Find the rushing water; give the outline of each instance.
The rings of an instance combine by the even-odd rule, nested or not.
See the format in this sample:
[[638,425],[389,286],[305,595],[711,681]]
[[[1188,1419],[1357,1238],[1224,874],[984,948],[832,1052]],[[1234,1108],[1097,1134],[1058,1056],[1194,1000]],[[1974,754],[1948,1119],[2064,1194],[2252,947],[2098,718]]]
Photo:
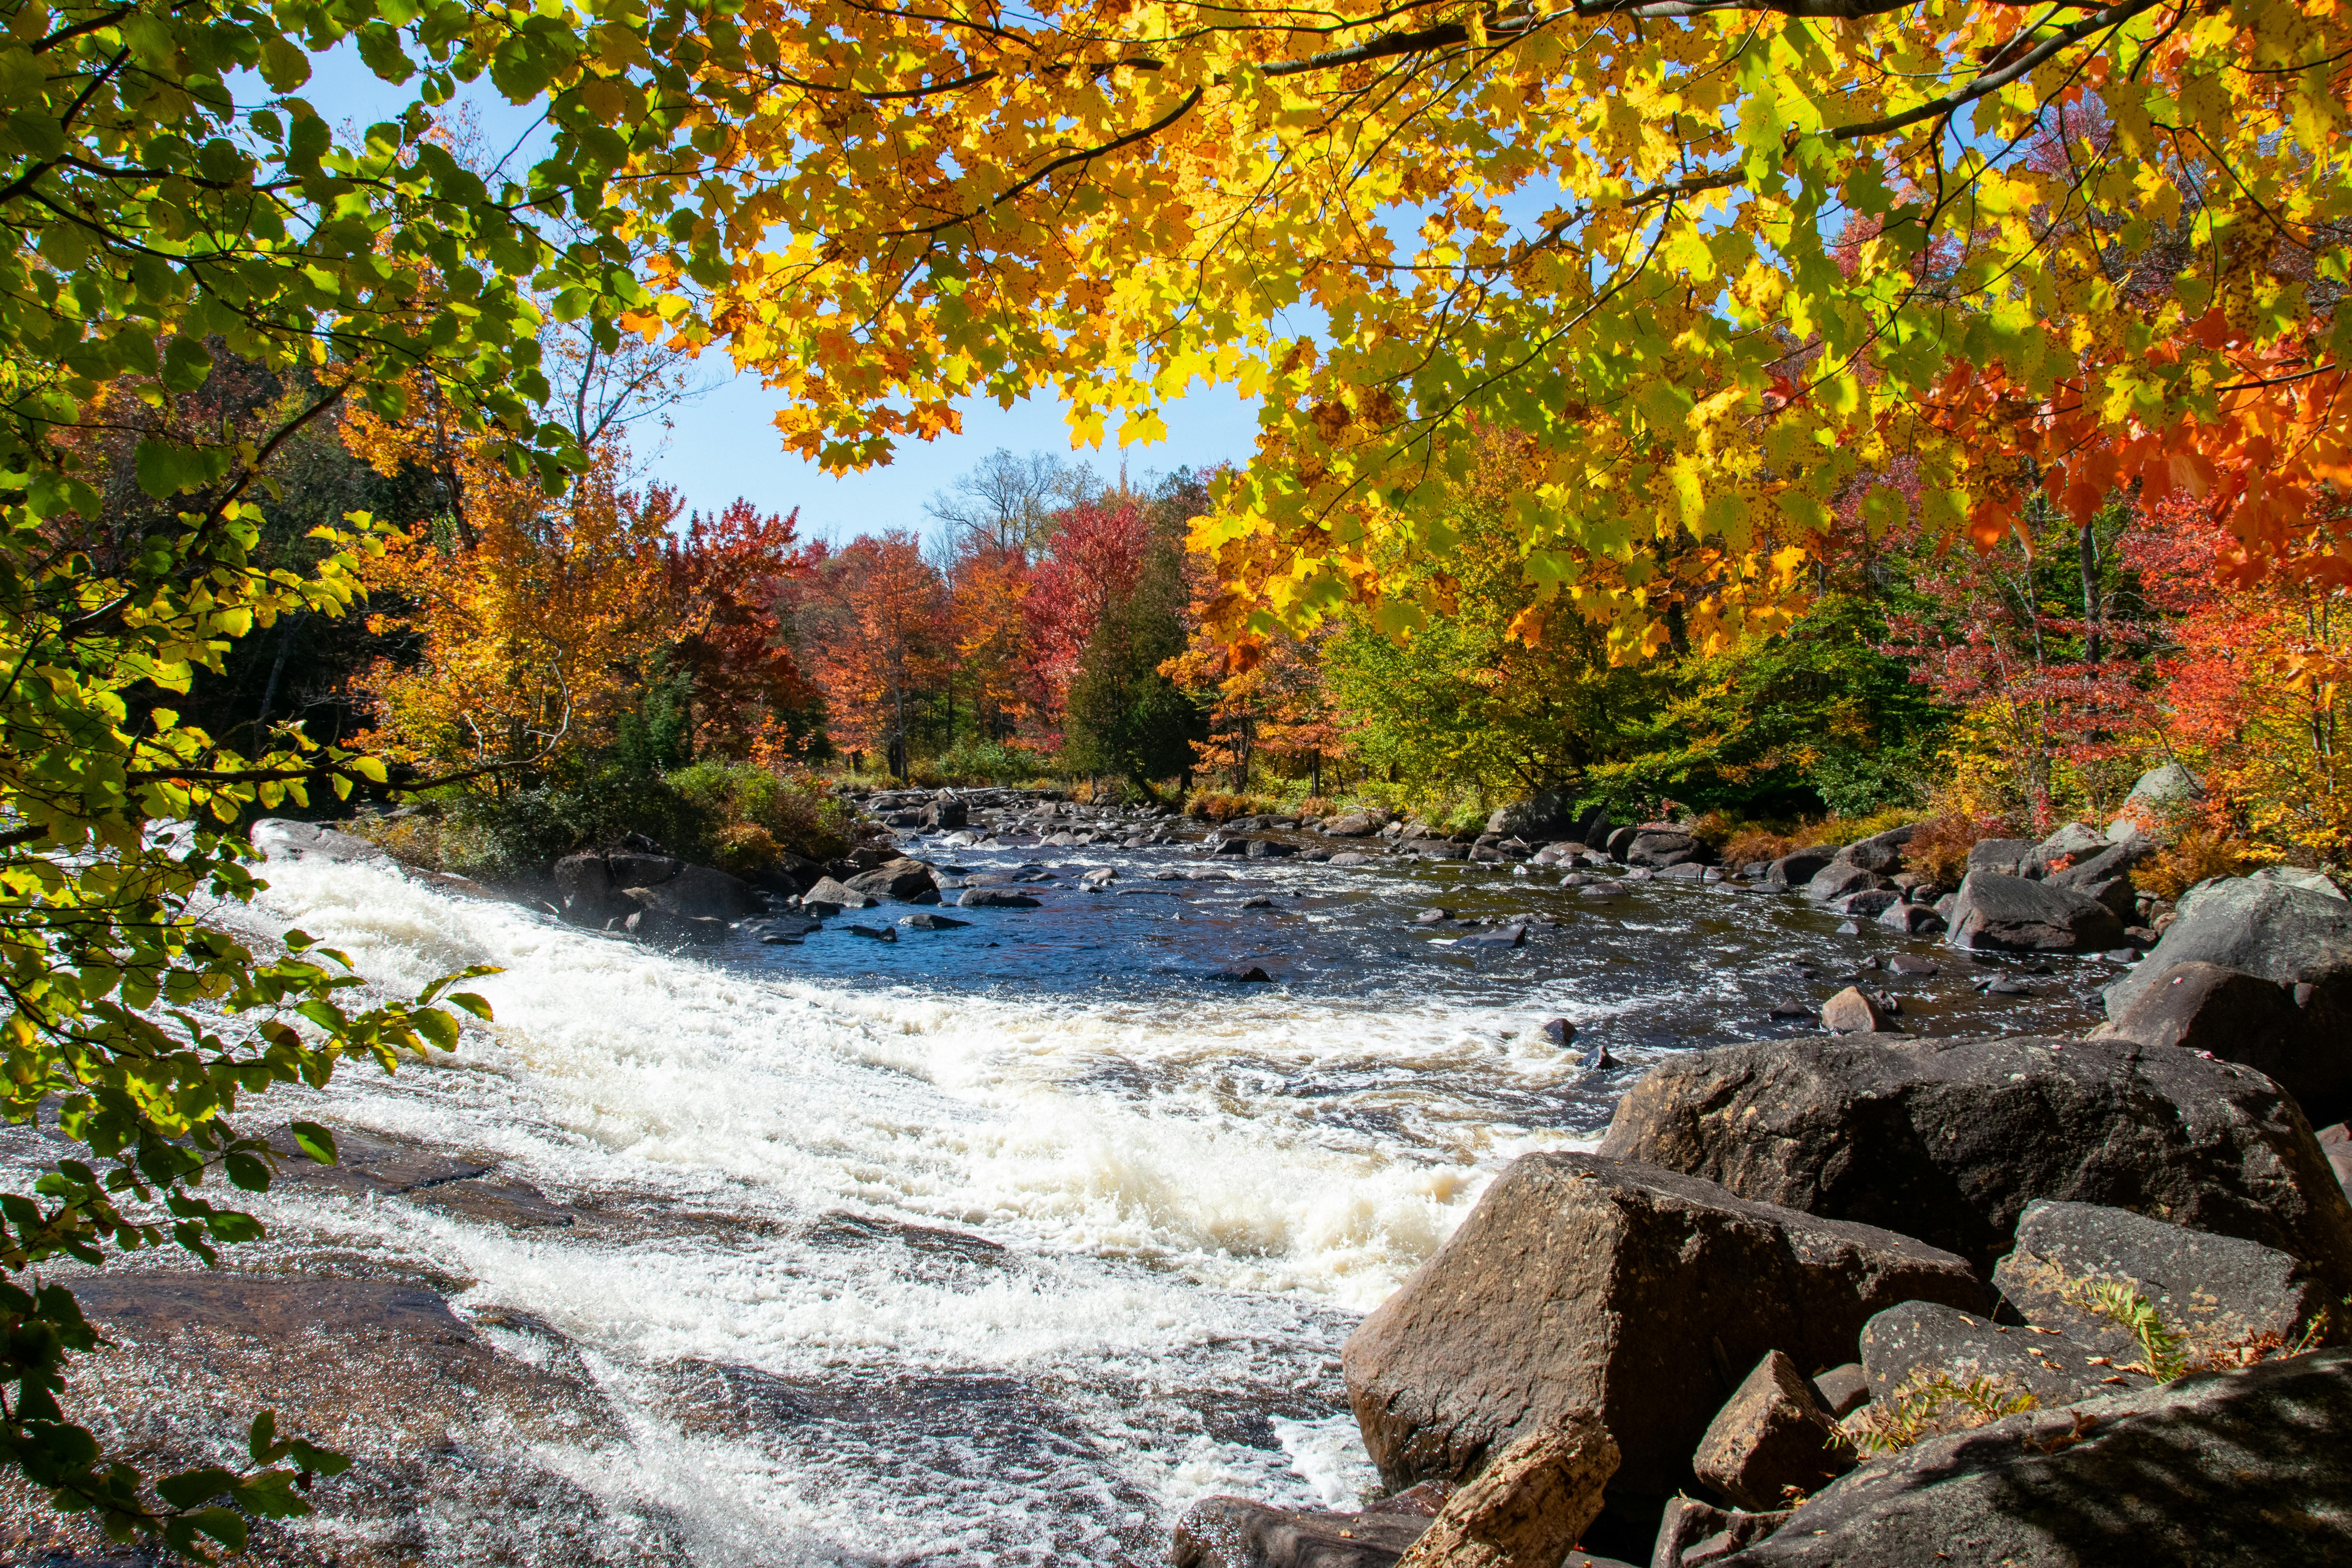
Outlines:
[[[1430,1253],[1513,1155],[1597,1137],[1616,1095],[1659,1052],[1794,1030],[1766,1016],[1775,1000],[1820,1001],[1863,956],[1907,950],[1939,959],[1937,977],[1871,976],[1901,997],[1911,1026],[1939,1035],[2079,1024],[2105,965],[2064,960],[2024,998],[1978,997],[1964,963],[1926,942],[1835,933],[1836,918],[1785,895],[1648,882],[1601,901],[1501,868],[1215,861],[1170,847],[938,850],[974,872],[1049,869],[1037,910],[948,910],[970,926],[877,943],[840,928],[909,912],[897,905],[850,916],[794,947],[742,936],[695,956],[667,955],[496,903],[455,902],[369,868],[273,865],[258,921],[301,926],[393,988],[478,962],[505,971],[479,984],[498,1015],[446,1062],[389,1078],[352,1069],[310,1106],[353,1128],[489,1153],[549,1196],[636,1222],[522,1230],[404,1199],[362,1200],[286,1187],[262,1200],[280,1264],[329,1248],[436,1282],[504,1349],[543,1355],[511,1321],[559,1335],[625,1416],[625,1440],[531,1446],[529,1460],[583,1489],[614,1516],[658,1515],[688,1562],[845,1561],[957,1563],[1162,1562],[1171,1521],[1197,1496],[1232,1490],[1294,1505],[1350,1506],[1373,1479],[1347,1414],[1336,1356],[1353,1322]],[[1473,955],[1464,925],[1416,928],[1414,911],[1534,919],[1525,947]],[[1557,1016],[1623,1065],[1588,1072],[1538,1028]],[[1257,963],[1275,983],[1234,984],[1220,969]],[[1154,879],[1155,872],[1230,869],[1233,880]],[[1078,889],[1077,872],[1116,867],[1107,890]]]

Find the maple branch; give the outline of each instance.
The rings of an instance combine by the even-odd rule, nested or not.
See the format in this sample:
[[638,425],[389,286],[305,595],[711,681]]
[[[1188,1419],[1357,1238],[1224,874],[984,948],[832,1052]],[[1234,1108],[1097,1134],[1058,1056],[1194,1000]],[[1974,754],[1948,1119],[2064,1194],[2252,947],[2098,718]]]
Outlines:
[[1070,153],[1050,162],[991,199],[984,207],[918,228],[888,232],[884,237],[908,237],[935,236],[968,222],[1024,194],[1063,168],[1086,163],[1151,138],[1177,122],[1202,100],[1206,86],[1196,86],[1161,119],[1097,146]]
[[1982,73],[1966,86],[1895,115],[1820,132],[1836,141],[1852,141],[1893,132],[1927,120],[1942,117],[2025,76],[2065,48],[2093,34],[2116,26],[2162,4],[2167,0],[2124,0],[2119,4],[2057,30],[2045,41],[1998,68]]

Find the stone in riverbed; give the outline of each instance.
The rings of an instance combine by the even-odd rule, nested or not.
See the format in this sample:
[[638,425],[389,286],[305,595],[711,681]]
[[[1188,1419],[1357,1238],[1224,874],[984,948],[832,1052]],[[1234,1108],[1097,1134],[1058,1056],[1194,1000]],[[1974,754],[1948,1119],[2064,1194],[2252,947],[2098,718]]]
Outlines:
[[842,928],[849,934],[870,940],[887,942],[894,942],[898,940],[895,927],[871,927],[861,924],[850,924]]
[[2100,1203],[2164,1216],[2173,1223],[2257,1241],[2302,1259],[2340,1294],[2352,1294],[2352,1209],[2297,1107],[2273,1082],[2253,1071],[2179,1050],[2111,1040],[1875,1038],[1780,1040],[1672,1055],[1654,1068],[1621,1100],[1601,1149],[1608,1155],[1687,1171],[1748,1198],[1859,1223],[1894,1226],[1989,1267],[2006,1249],[2024,1207],[2037,1198]]
[[2291,1343],[2328,1300],[2319,1282],[2292,1257],[2253,1242],[2188,1229],[2119,1209],[2079,1203],[2044,1202],[2029,1206],[2018,1228],[2014,1248],[1997,1265],[1992,1280],[2003,1298],[2032,1324],[2061,1329],[2076,1340],[2106,1350],[2119,1338],[2130,1349],[2129,1338],[2114,1321],[2081,1305],[2083,1287],[2099,1281],[2122,1283],[2154,1306],[2168,1326],[2184,1333],[2193,1347],[2209,1349],[2269,1339]]
[[1031,909],[1040,907],[1040,900],[1028,895],[1000,889],[980,888],[967,888],[960,893],[957,901],[958,907],[977,908]]
[[2329,881],[2312,873],[2269,869],[2243,877],[2202,882],[2181,900],[2173,921],[2140,966],[2105,988],[2108,1016],[2116,1019],[2175,965],[2196,961],[2284,983],[2316,981],[2352,963],[2352,906]]
[[[1439,1251],[1354,1331],[1341,1355],[1350,1398],[1369,1452],[1390,1484],[1465,1476],[1510,1440],[1580,1413],[1598,1415],[1622,1450],[1623,1466],[1612,1489],[1651,1506],[1689,1480],[1690,1452],[1726,1396],[1715,1361],[1748,1365],[1777,1347],[1813,1365],[1847,1359],[1863,1321],[1895,1301],[1923,1297],[1976,1308],[1988,1299],[1963,1260],[1902,1236],[1743,1201],[1713,1184],[1631,1163],[1567,1152],[1526,1155],[1508,1167]],[[1720,1357],[1692,1351],[1720,1342]]]
[[247,838],[268,861],[372,865],[393,869],[394,865],[386,850],[373,842],[337,829],[291,819],[266,818],[254,822]]
[[869,897],[908,900],[921,893],[936,893],[938,889],[931,868],[924,862],[902,858],[849,879],[846,883],[847,888]]
[[2200,961],[2171,964],[2094,1033],[2103,1036],[2201,1051],[2263,1071],[2294,1095],[2314,1123],[2326,1123],[2352,1113],[2352,968],[2333,972],[2322,983],[2295,987],[2262,976]]
[[1236,1497],[1212,1496],[1192,1505],[1176,1524],[1169,1558],[1173,1568],[1390,1568],[1427,1529],[1452,1487],[1430,1482],[1355,1512],[1286,1510]]
[[1454,1493],[1398,1564],[1402,1568],[1546,1568],[1560,1562],[1601,1512],[1605,1485],[1620,1466],[1619,1450],[1605,1427],[1587,1413],[1518,1436],[1486,1462],[1476,1478]]
[[2021,877],[2040,874],[2039,846],[2033,841],[2016,839],[1982,839],[1970,847],[1966,865],[1970,875],[1979,870],[2003,875]]
[[616,873],[614,881],[624,896],[644,910],[683,920],[715,920],[724,922],[758,914],[766,907],[757,893],[748,883],[725,872],[699,865],[680,865],[673,875],[646,886],[623,880]]
[[1818,902],[1828,903],[1878,886],[1878,878],[1867,869],[1849,865],[1833,863],[1826,866],[1804,885],[1805,895]]
[[1778,886],[1802,888],[1834,860],[1834,852],[1825,849],[1801,849],[1769,863],[1764,874],[1767,880]]
[[712,945],[724,942],[728,933],[728,922],[715,918],[682,916],[660,908],[644,908],[626,917],[622,928],[630,935],[658,946]]
[[2103,951],[2122,943],[2124,925],[2111,909],[2081,890],[1990,871],[1971,870],[1961,885],[1949,921],[1951,944],[1966,949],[2026,952],[2084,952]]
[[1527,935],[1527,925],[1522,921],[1489,931],[1484,931],[1466,935],[1457,940],[1455,946],[1476,951],[1503,951],[1524,947]]
[[1946,929],[1946,921],[1931,906],[1915,902],[1897,902],[1887,907],[1877,916],[1878,923],[1906,935],[1926,935],[1940,932]]
[[1230,983],[1257,984],[1272,982],[1272,977],[1263,967],[1254,964],[1228,964],[1216,972],[1215,978]]
[[925,911],[902,917],[898,923],[904,928],[927,931],[940,931],[967,928],[971,923]]
[[1904,907],[1900,894],[1891,889],[1866,889],[1836,900],[1831,906],[1838,911],[1858,920],[1876,920],[1890,910]]
[[2201,1568],[2352,1563],[2352,1351],[2333,1350],[2179,1381],[2063,1409],[2028,1412],[1865,1464],[1815,1497],[1767,1538],[1724,1560],[1725,1568],[1915,1568],[1946,1560],[1964,1542],[1967,1563],[2024,1568],[2110,1568],[2196,1563]]
[[828,875],[821,879],[803,895],[803,906],[822,903],[832,906],[835,910],[849,909],[860,910],[875,906],[879,900],[862,891],[851,888]]
[[1877,1000],[1857,986],[1849,985],[1831,997],[1821,1009],[1821,1021],[1823,1028],[1833,1034],[1873,1033],[1893,1030],[1896,1026]]
[[1780,1508],[1789,1489],[1810,1494],[1853,1467],[1853,1458],[1829,1412],[1822,1408],[1798,1366],[1777,1349],[1760,1360],[1706,1428],[1695,1457],[1694,1468],[1700,1481],[1742,1508],[1761,1510]]

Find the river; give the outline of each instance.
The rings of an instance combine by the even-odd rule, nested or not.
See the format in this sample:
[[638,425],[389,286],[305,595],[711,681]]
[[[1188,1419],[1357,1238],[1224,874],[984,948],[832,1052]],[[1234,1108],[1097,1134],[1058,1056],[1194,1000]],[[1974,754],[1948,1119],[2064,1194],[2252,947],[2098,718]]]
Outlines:
[[[1207,859],[1182,845],[1139,848],[925,850],[974,872],[1045,870],[1038,909],[948,910],[969,927],[866,941],[842,925],[909,912],[898,905],[849,916],[795,947],[739,936],[721,948],[669,955],[499,903],[455,901],[368,867],[273,864],[253,926],[299,925],[393,989],[476,962],[504,970],[478,984],[498,1014],[447,1059],[388,1077],[361,1067],[285,1107],[359,1130],[487,1153],[548,1197],[635,1223],[518,1228],[403,1198],[358,1198],[283,1184],[257,1205],[274,1229],[238,1266],[288,1268],[324,1256],[434,1284],[510,1354],[573,1357],[621,1414],[621,1439],[528,1443],[524,1458],[592,1497],[617,1540],[649,1519],[664,1546],[616,1556],[697,1563],[1147,1563],[1163,1562],[1169,1524],[1196,1497],[1228,1490],[1296,1506],[1352,1506],[1374,1481],[1347,1412],[1337,1354],[1352,1324],[1436,1247],[1511,1157],[1596,1138],[1624,1085],[1660,1053],[1809,1027],[1767,1017],[1775,1000],[1821,1001],[1863,958],[1907,952],[1937,960],[1937,976],[1865,975],[1900,996],[1910,1026],[1937,1035],[2081,1026],[2107,964],[2059,959],[2020,996],[1979,996],[1983,973],[1927,941],[1836,932],[1837,918],[1785,893],[1650,882],[1601,900],[1507,868],[1381,860],[1366,868]],[[1523,948],[1474,952],[1459,941],[1487,927],[1413,925],[1427,908],[1534,921]],[[1622,1065],[1589,1071],[1538,1027],[1557,1016]],[[571,1535],[506,1554],[551,1564],[586,1560]],[[1118,876],[1100,892],[1075,887],[1077,872],[1108,865]],[[1235,963],[1262,966],[1271,984],[1220,979]]]

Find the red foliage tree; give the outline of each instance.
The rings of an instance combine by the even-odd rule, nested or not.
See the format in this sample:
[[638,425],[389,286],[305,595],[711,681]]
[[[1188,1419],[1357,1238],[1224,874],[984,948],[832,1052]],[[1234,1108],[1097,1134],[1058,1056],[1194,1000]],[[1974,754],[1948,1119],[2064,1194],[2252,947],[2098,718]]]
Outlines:
[[1047,728],[1056,730],[1085,647],[1106,615],[1135,592],[1152,542],[1150,518],[1139,499],[1124,491],[1071,505],[1057,513],[1045,556],[1030,570],[1027,590],[1020,602],[1028,639],[1037,715]]
[[911,729],[927,697],[944,670],[949,642],[948,605],[940,575],[924,556],[917,535],[895,529],[876,536],[860,536],[838,551],[814,551],[812,577],[796,590],[796,624],[813,675],[825,700],[827,731],[836,747],[854,753],[879,750],[894,775],[906,777]]
[[756,736],[772,736],[812,704],[816,693],[793,654],[778,610],[786,584],[812,572],[817,547],[797,543],[797,513],[763,515],[750,500],[740,498],[712,517],[693,514],[682,533],[674,533],[665,542],[666,586],[677,633],[670,658],[692,682],[693,745],[698,753],[746,754]]

